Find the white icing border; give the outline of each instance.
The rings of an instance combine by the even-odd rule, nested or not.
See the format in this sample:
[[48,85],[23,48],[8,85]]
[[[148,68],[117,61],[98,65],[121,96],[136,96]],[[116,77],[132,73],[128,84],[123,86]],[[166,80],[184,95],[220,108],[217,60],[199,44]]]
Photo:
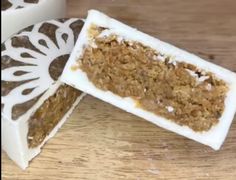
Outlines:
[[[150,36],[128,26],[95,10],[90,10],[85,24],[80,34],[75,47],[61,77],[61,81],[66,83],[111,104],[145,119],[161,127],[211,147],[216,150],[220,148],[225,139],[235,114],[236,110],[236,74],[228,70],[204,60],[192,54]],[[136,103],[130,98],[122,98],[110,92],[103,91],[95,87],[88,79],[86,73],[79,69],[75,71],[70,69],[83,54],[83,47],[89,44],[88,30],[92,23],[93,24],[107,28],[117,35],[127,40],[136,41],[140,42],[145,45],[157,50],[159,52],[166,55],[170,55],[176,61],[183,61],[194,65],[206,71],[212,72],[219,78],[228,83],[230,89],[225,100],[225,109],[217,125],[213,127],[207,132],[200,133],[193,130],[186,126],[181,126],[173,122],[152,113],[136,107]]]

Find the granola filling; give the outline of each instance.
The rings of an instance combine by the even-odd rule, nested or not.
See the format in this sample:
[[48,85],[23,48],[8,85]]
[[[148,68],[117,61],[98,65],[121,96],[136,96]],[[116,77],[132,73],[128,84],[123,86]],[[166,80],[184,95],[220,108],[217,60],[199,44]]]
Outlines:
[[[211,72],[205,72],[190,64],[182,62],[173,62],[170,57],[166,57],[153,49],[149,47],[145,46],[138,42],[119,40],[116,35],[101,36],[96,32],[90,34],[93,35],[93,45],[86,47],[82,58],[78,62],[79,67],[86,73],[89,79],[96,87],[105,91],[110,91],[122,97],[129,97],[133,99],[137,102],[137,107],[154,113],[170,120],[180,125],[188,127],[197,132],[207,131],[213,126],[217,124],[224,110],[224,101],[228,88],[225,82],[216,78]],[[100,32],[105,29],[99,29]]]
[[28,143],[28,147],[30,148],[34,148],[41,144],[46,137],[54,128],[63,117],[65,114],[71,107],[75,102],[78,97],[81,93],[81,92],[71,87],[66,85],[61,85],[58,89],[55,94],[45,101],[29,120],[29,131],[27,137]]

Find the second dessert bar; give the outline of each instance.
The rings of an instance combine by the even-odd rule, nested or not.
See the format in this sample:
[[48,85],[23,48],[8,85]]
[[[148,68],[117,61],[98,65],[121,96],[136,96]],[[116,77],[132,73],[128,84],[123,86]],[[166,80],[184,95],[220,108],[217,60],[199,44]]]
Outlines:
[[143,33],[107,16],[95,10],[91,10],[79,37],[76,46],[64,70],[61,80],[66,83],[72,86],[118,107],[143,118],[159,126],[204,144],[218,150],[222,144],[226,136],[235,114],[236,108],[236,74],[219,66],[213,64],[185,51]]

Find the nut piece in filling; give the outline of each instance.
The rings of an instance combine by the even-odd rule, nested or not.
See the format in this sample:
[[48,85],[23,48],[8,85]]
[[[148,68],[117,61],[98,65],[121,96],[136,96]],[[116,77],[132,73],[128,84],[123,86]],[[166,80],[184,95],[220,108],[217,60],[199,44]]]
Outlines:
[[78,61],[80,67],[87,75],[89,79],[96,87],[106,91],[110,91],[122,97],[132,97],[137,103],[137,107],[147,110],[172,121],[180,125],[187,126],[197,132],[207,131],[217,124],[224,110],[224,101],[228,88],[225,82],[215,77],[212,73],[204,71],[191,64],[174,61],[169,57],[162,54],[153,49],[138,42],[133,42],[119,39],[116,35],[112,34],[105,36],[101,36],[104,29],[92,25],[90,30],[92,38],[91,46],[85,47],[83,57]]
[[36,147],[42,143],[46,136],[50,134],[50,133],[53,129],[63,117],[65,114],[71,107],[75,102],[78,97],[81,93],[81,92],[71,87],[66,85],[61,85],[58,89],[53,96],[52,96],[44,102],[41,106],[33,115],[29,120],[29,131],[27,136],[28,144],[29,148],[33,148]]

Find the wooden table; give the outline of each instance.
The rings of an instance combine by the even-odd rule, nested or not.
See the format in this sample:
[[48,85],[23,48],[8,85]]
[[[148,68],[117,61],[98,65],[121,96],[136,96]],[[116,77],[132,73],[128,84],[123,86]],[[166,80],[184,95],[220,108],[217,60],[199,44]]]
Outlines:
[[[79,105],[71,117],[58,133],[43,149],[41,154],[34,160],[26,171],[20,170],[2,151],[2,178],[12,180],[19,179],[23,180],[40,179],[45,180],[56,179],[60,180],[69,179],[88,179],[93,180],[102,179],[133,179],[137,180],[150,179],[189,179],[235,180],[236,176],[236,118],[232,126],[223,148],[216,152],[207,147],[167,131],[90,96],[87,96]],[[147,33],[185,49],[231,70],[236,72],[236,0],[185,0],[181,1],[171,0],[93,0],[68,0],[68,17],[86,17],[87,10],[92,8],[100,10]]]

